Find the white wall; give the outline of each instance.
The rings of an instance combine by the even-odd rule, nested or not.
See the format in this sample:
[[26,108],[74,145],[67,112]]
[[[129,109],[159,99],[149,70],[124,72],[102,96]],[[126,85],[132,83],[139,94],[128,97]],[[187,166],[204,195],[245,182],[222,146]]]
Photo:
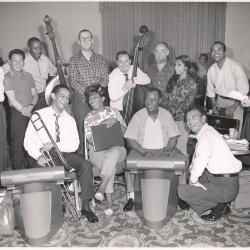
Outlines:
[[28,38],[35,36],[39,37],[47,45],[50,58],[53,60],[54,56],[52,49],[52,45],[46,33],[45,24],[43,20],[45,15],[48,14],[52,19],[52,23],[56,36],[56,40],[58,47],[59,53],[66,62],[73,53],[79,49],[76,43],[77,33],[84,28],[92,30],[94,37],[94,48],[97,52],[102,53],[101,32],[101,16],[99,12],[99,2],[42,2],[38,3],[32,2],[20,3],[2,2],[0,5],[0,56],[6,61],[9,50],[16,48],[25,49]]
[[240,62],[244,69],[249,79],[250,77],[250,3],[245,2],[245,3],[236,3],[229,2],[231,3],[227,3],[226,20],[226,27],[225,42],[228,48],[228,54],[233,57],[236,61]]

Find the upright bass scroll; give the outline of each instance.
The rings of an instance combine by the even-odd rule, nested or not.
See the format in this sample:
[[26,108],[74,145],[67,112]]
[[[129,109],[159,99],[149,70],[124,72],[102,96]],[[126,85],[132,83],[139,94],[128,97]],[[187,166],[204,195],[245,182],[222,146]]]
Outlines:
[[58,76],[57,76],[53,79],[50,82],[47,86],[45,90],[45,98],[48,105],[50,105],[51,99],[51,93],[53,89],[56,85],[60,84],[68,86],[68,82],[63,72],[62,65],[56,44],[55,38],[55,34],[53,30],[53,28],[51,24],[52,19],[47,14],[44,19],[45,25],[46,25],[47,33],[46,33],[49,37],[51,41],[53,49]]

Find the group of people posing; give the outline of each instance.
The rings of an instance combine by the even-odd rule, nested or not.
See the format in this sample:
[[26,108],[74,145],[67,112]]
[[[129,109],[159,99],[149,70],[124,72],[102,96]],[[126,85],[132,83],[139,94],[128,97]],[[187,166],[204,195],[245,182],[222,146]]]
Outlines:
[[[188,135],[190,130],[197,134],[198,141],[190,168],[189,184],[179,186],[180,207],[186,209],[188,204],[207,220],[216,220],[230,211],[228,204],[237,196],[239,182],[238,175],[241,168],[241,162],[236,159],[218,132],[208,125],[203,110],[206,97],[210,98],[213,112],[237,117],[242,123],[243,117],[243,107],[238,101],[224,97],[227,92],[235,90],[246,96],[249,90],[247,78],[240,64],[226,56],[226,47],[224,43],[217,41],[211,46],[211,55],[215,62],[208,70],[208,54],[200,55],[198,66],[190,60],[189,56],[183,55],[176,57],[175,66],[168,61],[169,49],[168,44],[164,42],[158,43],[154,49],[154,62],[149,68],[147,74],[137,67],[137,76],[132,79],[133,66],[131,62],[131,57],[127,51],[118,51],[116,57],[117,67],[109,74],[104,58],[92,50],[93,38],[92,33],[85,29],[79,32],[77,39],[81,51],[70,58],[68,72],[69,86],[59,84],[54,87],[51,94],[52,104],[47,107],[44,93],[49,77],[56,75],[56,68],[46,56],[42,54],[42,42],[34,36],[28,40],[29,52],[25,53],[19,49],[9,51],[9,62],[0,69],[0,102],[4,100],[5,91],[10,105],[11,148],[12,169],[22,169],[25,165],[25,152],[29,156],[27,160],[29,167],[46,166],[46,160],[40,149],[44,147],[51,151],[52,157],[58,160],[53,151],[53,147],[46,133],[36,131],[30,120],[32,112],[37,111],[41,117],[61,152],[70,166],[75,169],[81,186],[82,214],[91,223],[98,222],[98,218],[89,206],[89,201],[94,198],[101,201],[106,200],[105,214],[109,216],[113,214],[112,205],[112,195],[117,164],[126,160],[127,150],[135,150],[138,154],[148,157],[155,155],[160,156],[167,156],[176,148],[186,155]],[[118,121],[126,140],[126,148],[122,146],[116,146],[106,150],[95,152],[93,144],[93,139],[91,127],[103,124],[110,128]],[[124,121],[124,114],[123,101],[128,92],[137,85],[147,85],[144,101],[144,108],[135,113],[128,125]],[[134,175],[126,172],[127,190],[127,202],[124,207],[124,211],[130,211],[134,205]],[[102,181],[98,189],[94,191],[92,165],[99,168]],[[1,103],[0,107],[2,128],[6,126],[3,107]],[[205,216],[201,214],[210,209],[211,213]],[[106,105],[108,97],[110,101],[109,107]],[[72,114],[68,113],[70,103]],[[86,160],[85,151],[90,159]]]

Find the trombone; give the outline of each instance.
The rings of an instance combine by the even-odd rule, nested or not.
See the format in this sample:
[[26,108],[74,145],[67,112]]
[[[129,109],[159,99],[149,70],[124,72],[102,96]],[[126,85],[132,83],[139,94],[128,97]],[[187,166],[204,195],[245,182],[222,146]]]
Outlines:
[[[46,126],[39,113],[37,112],[33,112],[30,118],[30,120],[37,133],[38,137],[39,135],[39,130],[44,129],[50,140],[61,163],[64,167],[66,175],[74,171],[75,169],[68,165],[68,164],[51,135]],[[59,185],[61,185],[61,192],[62,200],[65,206],[69,211],[73,217],[74,221],[76,221],[80,220],[81,215],[79,211],[77,209],[73,199],[69,193],[67,188],[68,186],[69,185],[64,183]],[[46,161],[46,165],[49,167],[55,167],[56,165],[52,157],[50,152],[45,145],[40,150]]]

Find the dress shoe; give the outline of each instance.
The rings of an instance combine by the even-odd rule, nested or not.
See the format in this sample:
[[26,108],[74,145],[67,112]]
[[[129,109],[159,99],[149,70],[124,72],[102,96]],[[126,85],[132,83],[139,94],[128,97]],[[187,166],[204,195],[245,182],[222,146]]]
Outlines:
[[179,198],[178,199],[178,205],[181,210],[189,210],[190,207],[188,203],[187,203],[183,200]]
[[224,216],[228,215],[231,211],[229,207],[227,206],[219,213],[215,213],[215,212],[213,209],[209,214],[205,215],[203,215],[202,214],[201,219],[208,221],[215,221],[219,219]]
[[130,198],[129,199],[125,205],[123,209],[123,211],[131,211],[133,209],[134,205],[134,199]]
[[81,214],[87,218],[88,222],[93,223],[95,223],[99,221],[97,217],[91,209],[89,210],[82,209],[81,212]]

